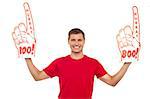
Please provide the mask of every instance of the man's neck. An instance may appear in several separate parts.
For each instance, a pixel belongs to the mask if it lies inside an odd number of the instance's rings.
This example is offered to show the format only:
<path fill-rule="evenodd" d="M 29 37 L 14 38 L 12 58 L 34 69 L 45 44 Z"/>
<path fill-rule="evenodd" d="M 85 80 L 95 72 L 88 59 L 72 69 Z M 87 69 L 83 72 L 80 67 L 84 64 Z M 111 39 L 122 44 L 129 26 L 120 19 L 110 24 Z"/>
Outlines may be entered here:
<path fill-rule="evenodd" d="M 83 58 L 84 56 L 82 52 L 80 53 L 76 53 L 72 52 L 70 56 L 71 56 L 72 59 L 76 59 L 77 60 Z"/>

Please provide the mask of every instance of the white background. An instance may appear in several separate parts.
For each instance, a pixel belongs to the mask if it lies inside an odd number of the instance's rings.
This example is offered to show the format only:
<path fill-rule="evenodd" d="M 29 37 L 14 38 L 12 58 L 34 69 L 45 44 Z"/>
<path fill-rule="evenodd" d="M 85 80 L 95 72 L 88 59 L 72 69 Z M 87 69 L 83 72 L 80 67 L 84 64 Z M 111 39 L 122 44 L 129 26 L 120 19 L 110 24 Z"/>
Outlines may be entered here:
<path fill-rule="evenodd" d="M 85 33 L 86 37 L 86 42 L 84 50 L 84 53 L 89 56 L 98 59 L 103 65 L 106 70 L 112 75 L 116 73 L 120 68 L 122 64 L 120 61 L 120 54 L 118 50 L 115 36 L 118 32 L 120 28 L 122 28 L 126 25 L 132 25 L 132 6 L 135 5 L 139 8 L 140 19 L 141 25 L 141 40 L 142 48 L 140 51 L 140 61 L 131 65 L 123 79 L 120 81 L 116 87 L 112 87 L 103 83 L 99 80 L 95 78 L 93 94 L 93 99 L 146 99 L 150 98 L 149 92 L 150 86 L 150 71 L 149 60 L 150 50 L 149 46 L 150 38 L 149 40 L 150 34 L 149 28 L 150 16 L 150 0 L 28 0 L 31 8 L 35 26 L 35 30 L 37 41 L 36 57 L 33 60 L 33 61 L 37 68 L 41 70 L 47 66 L 51 62 L 55 59 L 59 57 L 68 55 L 70 51 L 67 41 L 68 31 L 73 28 L 77 27 L 82 29 Z M 59 85 L 58 78 L 49 79 L 41 81 L 35 82 L 29 72 L 24 60 L 17 57 L 17 51 L 14 44 L 11 34 L 13 32 L 13 28 L 21 22 L 25 22 L 25 15 L 23 7 L 23 0 L 1 0 L 0 7 L 0 56 L 1 54 L 0 63 L 0 99 L 57 99 L 59 91 Z"/>

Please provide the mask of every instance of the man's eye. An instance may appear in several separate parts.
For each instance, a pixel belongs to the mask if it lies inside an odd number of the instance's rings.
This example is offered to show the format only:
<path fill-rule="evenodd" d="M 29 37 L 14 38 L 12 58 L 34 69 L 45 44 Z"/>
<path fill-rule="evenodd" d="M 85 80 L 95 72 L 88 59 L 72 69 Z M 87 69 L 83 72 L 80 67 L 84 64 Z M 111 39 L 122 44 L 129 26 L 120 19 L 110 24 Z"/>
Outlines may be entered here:
<path fill-rule="evenodd" d="M 82 41 L 82 39 L 77 40 L 80 41 Z"/>
<path fill-rule="evenodd" d="M 75 39 L 71 39 L 71 41 L 75 41 Z"/>

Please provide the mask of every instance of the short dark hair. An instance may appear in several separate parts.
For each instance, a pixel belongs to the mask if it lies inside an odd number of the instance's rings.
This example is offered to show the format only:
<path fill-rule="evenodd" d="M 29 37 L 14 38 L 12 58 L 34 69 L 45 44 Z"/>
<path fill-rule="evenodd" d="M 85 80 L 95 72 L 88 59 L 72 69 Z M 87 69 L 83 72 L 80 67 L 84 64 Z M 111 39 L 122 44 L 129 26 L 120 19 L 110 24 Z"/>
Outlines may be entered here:
<path fill-rule="evenodd" d="M 84 39 L 85 39 L 85 35 L 83 31 L 81 29 L 77 28 L 74 28 L 70 30 L 68 34 L 68 41 L 70 39 L 70 35 L 73 34 L 80 34 L 81 33 L 82 34 Z"/>

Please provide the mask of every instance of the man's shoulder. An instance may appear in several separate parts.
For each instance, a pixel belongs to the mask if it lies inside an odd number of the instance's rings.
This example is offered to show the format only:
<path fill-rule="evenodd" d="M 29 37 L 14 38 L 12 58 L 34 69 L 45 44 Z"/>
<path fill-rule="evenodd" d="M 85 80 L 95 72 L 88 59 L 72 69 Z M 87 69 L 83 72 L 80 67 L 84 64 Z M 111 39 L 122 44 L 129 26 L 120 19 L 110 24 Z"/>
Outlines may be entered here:
<path fill-rule="evenodd" d="M 98 60 L 96 58 L 87 56 L 86 54 L 85 56 L 88 61 L 90 61 L 97 62 Z"/>
<path fill-rule="evenodd" d="M 67 59 L 69 55 L 65 56 L 64 56 L 56 58 L 54 61 L 63 61 Z"/>
<path fill-rule="evenodd" d="M 101 65 L 102 66 L 101 62 L 96 58 L 94 57 L 90 57 L 86 56 L 87 58 L 87 62 L 91 64 L 93 64 L 93 66 L 96 65 L 94 66 L 98 65 Z"/>

